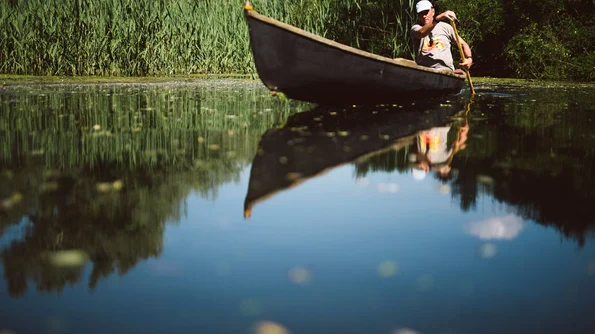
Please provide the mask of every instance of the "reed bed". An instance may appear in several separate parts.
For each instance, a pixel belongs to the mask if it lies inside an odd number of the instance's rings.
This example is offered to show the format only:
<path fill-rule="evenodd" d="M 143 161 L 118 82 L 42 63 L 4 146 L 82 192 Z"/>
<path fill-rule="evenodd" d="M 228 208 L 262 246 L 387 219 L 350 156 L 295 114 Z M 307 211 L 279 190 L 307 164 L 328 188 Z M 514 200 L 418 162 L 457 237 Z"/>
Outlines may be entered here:
<path fill-rule="evenodd" d="M 78 0 L 69 1 L 49 0 L 13 0 L 0 2 L 0 73 L 47 75 L 78 75 L 129 76 L 224 73 L 256 74 L 251 54 L 247 28 L 243 15 L 243 0 Z M 412 21 L 413 0 L 253 0 L 256 11 L 282 21 L 353 46 L 390 56 L 409 56 L 411 51 L 408 43 L 408 29 Z"/>

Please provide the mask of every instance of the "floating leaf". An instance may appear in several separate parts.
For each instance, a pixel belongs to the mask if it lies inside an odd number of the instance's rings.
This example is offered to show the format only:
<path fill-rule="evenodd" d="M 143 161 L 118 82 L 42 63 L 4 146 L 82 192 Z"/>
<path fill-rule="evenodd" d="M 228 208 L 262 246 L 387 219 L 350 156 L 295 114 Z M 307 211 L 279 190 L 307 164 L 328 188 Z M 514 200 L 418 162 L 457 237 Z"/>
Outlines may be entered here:
<path fill-rule="evenodd" d="M 380 276 L 384 278 L 388 278 L 393 276 L 397 274 L 399 267 L 397 263 L 393 261 L 384 261 L 377 266 L 377 271 Z"/>
<path fill-rule="evenodd" d="M 294 283 L 300 285 L 304 285 L 310 282 L 312 276 L 311 272 L 307 269 L 303 267 L 294 267 L 289 270 L 288 275 L 289 280 Z"/>
<path fill-rule="evenodd" d="M 81 250 L 63 250 L 65 251 L 50 252 L 45 254 L 47 259 L 50 264 L 56 267 L 79 267 L 85 264 L 88 260 L 88 254 Z"/>
<path fill-rule="evenodd" d="M 111 191 L 112 188 L 112 184 L 111 183 L 101 182 L 103 183 L 99 183 L 96 185 L 96 189 L 100 192 L 107 192 Z"/>
<path fill-rule="evenodd" d="M 270 321 L 261 321 L 254 326 L 253 329 L 252 333 L 255 334 L 290 334 L 290 331 L 283 326 L 277 323 Z"/>
<path fill-rule="evenodd" d="M 22 200 L 23 196 L 19 193 L 17 192 L 12 194 L 9 198 L 5 199 L 0 202 L 0 208 L 5 210 L 9 210 L 11 209 Z"/>
<path fill-rule="evenodd" d="M 476 177 L 478 178 L 477 179 L 478 183 L 487 185 L 491 185 L 494 184 L 494 180 L 492 177 L 485 175 L 480 175 Z"/>
<path fill-rule="evenodd" d="M 17 204 L 21 201 L 23 197 L 21 193 L 17 192 L 16 192 L 12 194 L 10 198 L 13 202 L 13 203 Z"/>
<path fill-rule="evenodd" d="M 112 183 L 112 189 L 116 191 L 118 191 L 122 189 L 124 185 L 122 181 L 121 180 L 117 180 Z"/>
<path fill-rule="evenodd" d="M 44 182 L 40 187 L 40 192 L 42 193 L 49 192 L 53 192 L 57 190 L 58 190 L 59 187 L 58 182 L 54 181 L 47 181 L 49 182 Z"/>
<path fill-rule="evenodd" d="M 447 184 L 443 184 L 439 186 L 439 192 L 444 195 L 450 193 L 451 189 L 449 185 Z"/>
<path fill-rule="evenodd" d="M 390 334 L 420 334 L 420 333 L 409 328 L 400 328 L 395 330 Z"/>

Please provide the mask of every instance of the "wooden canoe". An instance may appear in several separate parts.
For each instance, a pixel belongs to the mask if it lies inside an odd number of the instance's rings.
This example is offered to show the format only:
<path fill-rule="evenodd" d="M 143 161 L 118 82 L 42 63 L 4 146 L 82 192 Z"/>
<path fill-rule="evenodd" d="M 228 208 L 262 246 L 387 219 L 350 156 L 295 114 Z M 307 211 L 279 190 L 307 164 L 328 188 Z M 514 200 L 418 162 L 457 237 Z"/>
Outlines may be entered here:
<path fill-rule="evenodd" d="M 288 98 L 322 104 L 370 104 L 397 103 L 409 99 L 423 98 L 459 92 L 464 84 L 465 75 L 459 75 L 447 70 L 437 70 L 417 65 L 414 61 L 399 58 L 393 59 L 373 54 L 333 41 L 259 14 L 249 6 L 244 11 L 248 23 L 251 47 L 258 75 L 266 87 L 273 92 L 283 92 Z"/>
<path fill-rule="evenodd" d="M 462 111 L 464 102 L 458 101 L 447 101 L 443 98 L 430 100 L 416 101 L 408 105 L 394 106 L 355 106 L 346 108 L 318 106 L 311 110 L 290 116 L 283 127 L 269 129 L 262 136 L 255 156 L 252 163 L 247 193 L 244 204 L 244 218 L 249 217 L 255 204 L 272 196 L 280 191 L 294 187 L 309 179 L 313 178 L 341 165 L 372 156 L 390 150 L 397 150 L 414 143 L 414 139 L 419 132 L 430 128 L 444 125 L 452 121 L 451 117 Z"/>

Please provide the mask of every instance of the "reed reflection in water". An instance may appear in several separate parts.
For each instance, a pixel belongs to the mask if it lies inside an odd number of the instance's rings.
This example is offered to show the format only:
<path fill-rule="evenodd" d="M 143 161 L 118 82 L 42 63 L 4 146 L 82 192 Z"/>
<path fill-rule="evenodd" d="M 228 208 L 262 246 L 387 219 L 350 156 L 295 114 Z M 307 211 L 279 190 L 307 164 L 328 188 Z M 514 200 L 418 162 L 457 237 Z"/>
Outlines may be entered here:
<path fill-rule="evenodd" d="M 252 83 L 224 82 L 208 84 L 82 85 L 78 86 L 8 87 L 0 91 L 0 214 L 1 257 L 11 296 L 21 296 L 27 291 L 27 280 L 34 280 L 39 291 L 61 291 L 68 284 L 74 284 L 82 278 L 84 265 L 89 260 L 93 265 L 88 284 L 92 290 L 101 278 L 116 272 L 123 276 L 141 260 L 159 256 L 163 250 L 163 235 L 166 223 L 178 223 L 188 210 L 184 200 L 191 192 L 215 201 L 220 185 L 230 182 L 238 182 L 240 172 L 248 165 L 255 150 L 259 134 L 269 127 L 282 122 L 285 115 L 294 112 L 299 103 L 289 104 L 270 99 L 267 93 Z"/>

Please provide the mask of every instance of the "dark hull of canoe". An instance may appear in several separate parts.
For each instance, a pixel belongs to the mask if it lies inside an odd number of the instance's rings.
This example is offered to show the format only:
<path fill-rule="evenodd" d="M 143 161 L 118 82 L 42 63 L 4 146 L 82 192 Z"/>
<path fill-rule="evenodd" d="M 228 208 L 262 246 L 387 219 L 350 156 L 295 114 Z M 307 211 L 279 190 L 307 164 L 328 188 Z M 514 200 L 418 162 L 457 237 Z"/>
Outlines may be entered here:
<path fill-rule="evenodd" d="M 372 54 L 331 41 L 250 11 L 245 11 L 249 27 L 251 46 L 255 63 L 260 79 L 270 90 L 281 92 L 292 99 L 324 104 L 372 104 L 395 103 L 410 99 L 422 98 L 459 92 L 464 84 L 464 76 L 447 73 L 419 66 L 410 60 L 400 59 L 392 59 Z"/>
<path fill-rule="evenodd" d="M 452 122 L 451 117 L 462 111 L 463 102 L 447 102 L 443 100 L 422 100 L 407 106 L 374 108 L 374 107 L 335 108 L 319 106 L 310 111 L 299 113 L 290 117 L 283 128 L 270 129 L 262 136 L 257 153 L 252 163 L 247 194 L 245 200 L 245 215 L 249 216 L 254 205 L 282 190 L 290 188 L 340 165 L 390 150 L 397 150 L 414 143 L 414 139 L 420 131 Z"/>

